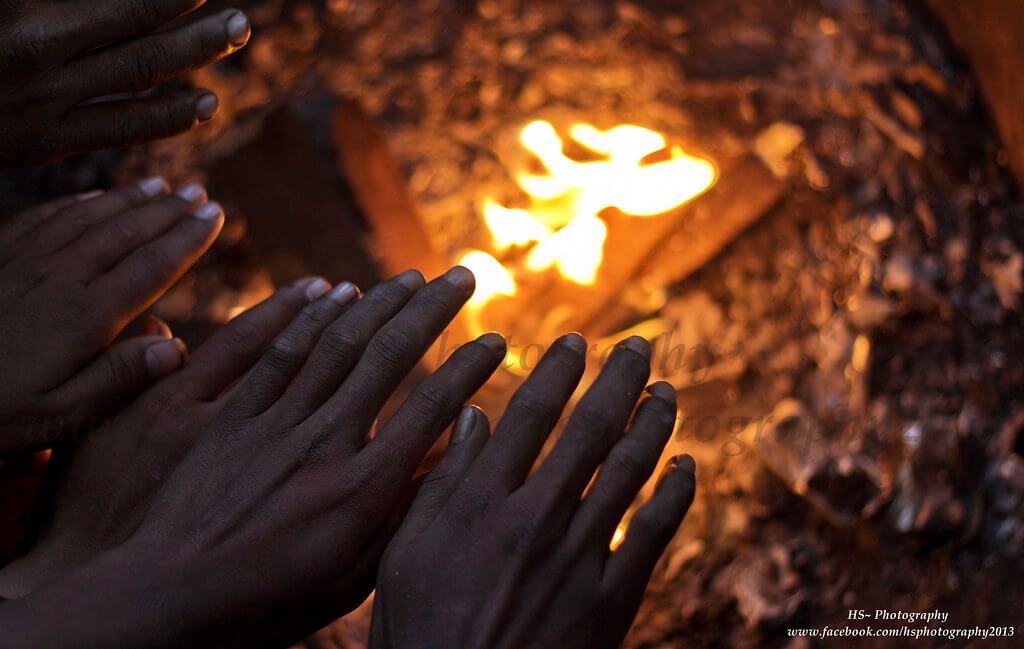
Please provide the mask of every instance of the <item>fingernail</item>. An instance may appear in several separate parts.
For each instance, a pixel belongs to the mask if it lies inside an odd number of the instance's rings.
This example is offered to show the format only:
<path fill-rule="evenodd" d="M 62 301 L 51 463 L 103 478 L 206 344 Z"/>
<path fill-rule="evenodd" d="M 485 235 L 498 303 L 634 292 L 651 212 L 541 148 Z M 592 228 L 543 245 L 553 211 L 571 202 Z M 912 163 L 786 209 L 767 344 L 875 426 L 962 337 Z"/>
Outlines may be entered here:
<path fill-rule="evenodd" d="M 349 303 L 357 297 L 359 292 L 357 287 L 350 282 L 343 282 L 331 291 L 330 298 L 332 300 L 340 305 L 344 305 Z"/>
<path fill-rule="evenodd" d="M 405 288 L 411 291 L 416 291 L 424 285 L 425 281 L 421 273 L 415 270 L 408 270 L 396 277 L 396 281 Z"/>
<path fill-rule="evenodd" d="M 206 198 L 206 190 L 202 185 L 196 182 L 192 182 L 178 189 L 175 193 L 177 196 L 189 203 L 194 203 Z"/>
<path fill-rule="evenodd" d="M 246 43 L 250 37 L 251 31 L 249 22 L 244 14 L 240 12 L 236 12 L 227 22 L 227 32 L 230 43 L 236 47 L 240 47 Z"/>
<path fill-rule="evenodd" d="M 507 350 L 507 345 L 504 337 L 499 334 L 494 332 L 490 332 L 478 338 L 477 341 L 492 350 L 498 358 L 499 362 L 504 360 Z"/>
<path fill-rule="evenodd" d="M 468 290 L 472 289 L 475 285 L 475 278 L 472 272 L 466 268 L 461 266 L 455 266 L 445 274 L 445 280 L 459 289 Z"/>
<path fill-rule="evenodd" d="M 696 467 L 694 459 L 688 454 L 675 456 L 669 460 L 668 468 L 672 470 L 677 469 L 683 470 L 691 474 L 695 474 Z"/>
<path fill-rule="evenodd" d="M 172 333 L 170 328 L 164 321 L 157 317 L 149 314 L 144 321 L 142 331 L 142 335 L 157 335 L 168 339 L 172 339 Z"/>
<path fill-rule="evenodd" d="M 196 117 L 201 121 L 207 121 L 211 119 L 216 115 L 219 105 L 219 101 L 215 94 L 207 92 L 201 95 L 197 100 L 195 106 Z"/>
<path fill-rule="evenodd" d="M 462 443 L 470 438 L 475 428 L 477 412 L 475 407 L 470 406 L 465 406 L 460 413 L 451 433 L 448 446 L 452 447 Z"/>
<path fill-rule="evenodd" d="M 76 200 L 82 202 L 96 198 L 106 193 L 102 190 L 94 190 L 91 191 L 80 193 L 75 196 Z"/>
<path fill-rule="evenodd" d="M 319 298 L 331 288 L 331 284 L 322 278 L 316 278 L 305 288 L 305 295 L 309 301 L 313 301 Z"/>
<path fill-rule="evenodd" d="M 584 338 L 579 333 L 571 332 L 561 337 L 560 342 L 578 354 L 584 354 L 587 350 L 587 344 Z"/>
<path fill-rule="evenodd" d="M 676 396 L 676 391 L 669 383 L 661 381 L 653 384 L 648 388 L 648 392 L 652 395 L 670 402 L 675 402 Z"/>
<path fill-rule="evenodd" d="M 625 348 L 629 349 L 647 358 L 650 358 L 650 347 L 648 342 L 643 338 L 639 336 L 632 336 L 621 342 L 621 345 Z"/>
<path fill-rule="evenodd" d="M 170 190 L 168 184 L 162 177 L 156 176 L 154 177 L 146 178 L 138 183 L 138 185 L 143 194 L 150 197 L 154 197 L 165 193 Z"/>
<path fill-rule="evenodd" d="M 147 370 L 151 378 L 158 379 L 183 366 L 187 355 L 187 348 L 179 338 L 155 343 L 146 348 L 145 359 Z"/>
<path fill-rule="evenodd" d="M 222 208 L 220 204 L 216 202 L 209 202 L 201 205 L 193 210 L 193 216 L 204 221 L 212 221 L 217 219 L 222 213 Z"/>

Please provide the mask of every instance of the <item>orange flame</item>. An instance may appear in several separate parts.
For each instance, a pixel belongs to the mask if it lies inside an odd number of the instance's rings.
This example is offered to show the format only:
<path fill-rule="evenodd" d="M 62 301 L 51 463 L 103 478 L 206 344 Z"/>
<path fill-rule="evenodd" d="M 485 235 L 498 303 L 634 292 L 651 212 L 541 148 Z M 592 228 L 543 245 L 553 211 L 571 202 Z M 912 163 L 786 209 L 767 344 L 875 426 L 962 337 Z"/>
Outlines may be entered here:
<path fill-rule="evenodd" d="M 685 154 L 679 146 L 670 147 L 667 160 L 645 163 L 645 158 L 668 148 L 665 136 L 637 125 L 623 124 L 604 131 L 584 123 L 573 124 L 568 133 L 574 142 L 595 153 L 599 159 L 579 162 L 564 154 L 565 142 L 547 121 L 533 121 L 522 129 L 518 142 L 544 165 L 545 173 L 517 172 L 515 181 L 530 199 L 529 209 L 510 209 L 490 199 L 483 201 L 482 215 L 493 240 L 494 251 L 500 254 L 513 248 L 531 246 L 525 257 L 525 270 L 536 273 L 555 267 L 564 279 L 580 285 L 594 285 L 603 259 L 607 227 L 599 215 L 604 210 L 612 207 L 629 216 L 650 217 L 668 212 L 702 194 L 715 183 L 717 172 L 711 161 Z M 478 291 L 471 307 L 479 309 L 495 296 L 515 294 L 515 277 L 490 254 L 474 250 L 459 262 L 476 264 Z"/>

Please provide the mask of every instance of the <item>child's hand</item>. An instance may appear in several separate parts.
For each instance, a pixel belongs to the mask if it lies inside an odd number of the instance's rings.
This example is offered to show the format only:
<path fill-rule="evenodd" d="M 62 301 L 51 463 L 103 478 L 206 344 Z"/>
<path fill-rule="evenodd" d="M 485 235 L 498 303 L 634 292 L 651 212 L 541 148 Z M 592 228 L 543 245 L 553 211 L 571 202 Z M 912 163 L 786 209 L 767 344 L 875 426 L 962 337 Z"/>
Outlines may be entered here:
<path fill-rule="evenodd" d="M 300 310 L 331 287 L 324 279 L 308 278 L 283 289 L 223 327 L 192 355 L 189 364 L 151 387 L 114 418 L 91 431 L 78 446 L 57 451 L 50 463 L 47 479 L 49 496 L 36 504 L 38 528 L 34 544 L 27 553 L 0 571 L 0 597 L 22 597 L 43 583 L 56 579 L 97 555 L 126 541 L 136 530 L 158 489 L 195 442 L 195 437 L 216 417 L 228 399 L 231 387 L 253 367 L 273 339 L 287 326 Z M 359 293 L 350 283 L 346 298 L 353 301 Z"/>
<path fill-rule="evenodd" d="M 652 384 L 630 420 L 649 374 L 649 346 L 640 338 L 627 339 L 615 350 L 597 381 L 582 399 L 549 456 L 531 476 L 530 469 L 582 375 L 586 345 L 579 336 L 569 335 L 557 341 L 510 403 L 491 438 L 484 414 L 469 408 L 460 416 L 447 454 L 432 472 L 383 558 L 379 572 L 370 646 L 374 649 L 611 649 L 620 645 L 634 617 L 653 569 L 693 500 L 695 484 L 693 460 L 686 456 L 670 462 L 651 501 L 633 516 L 623 544 L 614 553 L 608 549 L 618 523 L 654 469 L 674 426 L 676 393 L 667 383 Z M 601 468 L 591 488 L 583 494 L 600 464 Z"/>
<path fill-rule="evenodd" d="M 170 30 L 163 29 L 174 19 L 202 4 L 202 0 L 1 0 L 0 5 L 0 149 L 0 168 L 46 161 L 80 151 L 125 146 L 177 134 L 213 117 L 218 107 L 217 97 L 206 90 L 173 91 L 159 97 L 135 98 L 96 103 L 103 96 L 150 89 L 164 81 L 227 56 L 245 44 L 251 31 L 243 13 L 231 9 Z"/>
<path fill-rule="evenodd" d="M 464 403 L 500 364 L 506 350 L 502 337 L 490 334 L 460 348 L 368 437 L 383 404 L 473 292 L 473 276 L 458 267 L 425 287 L 419 273 L 409 272 L 379 286 L 346 309 L 331 292 L 305 309 L 275 341 L 158 493 L 140 528 L 128 542 L 79 568 L 68 577 L 0 607 L 0 626 L 16 646 L 137 647 L 223 646 L 233 641 L 250 647 L 254 636 L 262 646 L 286 646 L 359 604 L 372 589 L 378 559 L 389 538 L 393 517 L 400 514 L 416 468 Z M 42 622 L 60 614 L 60 628 Z"/>
<path fill-rule="evenodd" d="M 205 202 L 205 191 L 193 184 L 171 196 L 163 179 L 151 179 L 91 198 L 75 197 L 62 199 L 15 218 L 0 231 L 0 405 L 0 453 L 48 447 L 95 423 L 98 417 L 185 363 L 183 343 L 157 335 L 132 338 L 108 347 L 122 329 L 179 278 L 214 241 L 224 217 L 218 204 Z"/>

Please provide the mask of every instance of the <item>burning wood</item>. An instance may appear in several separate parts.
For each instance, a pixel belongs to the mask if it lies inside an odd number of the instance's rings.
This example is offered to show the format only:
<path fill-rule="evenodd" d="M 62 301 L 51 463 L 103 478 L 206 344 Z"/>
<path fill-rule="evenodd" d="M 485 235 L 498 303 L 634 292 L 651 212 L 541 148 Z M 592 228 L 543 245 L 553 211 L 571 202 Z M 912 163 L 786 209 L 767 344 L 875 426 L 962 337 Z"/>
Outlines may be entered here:
<path fill-rule="evenodd" d="M 534 120 L 521 130 L 518 142 L 528 154 L 513 172 L 516 182 L 529 199 L 526 209 L 507 208 L 486 197 L 481 214 L 492 237 L 492 250 L 500 262 L 488 252 L 470 251 L 461 258 L 462 263 L 476 264 L 481 276 L 488 279 L 480 285 L 481 298 L 473 305 L 471 314 L 478 329 L 515 324 L 512 315 L 523 304 L 543 304 L 542 314 L 559 313 L 557 320 L 527 325 L 526 330 L 540 339 L 564 329 L 583 329 L 595 309 L 624 287 L 655 240 L 672 230 L 678 208 L 706 192 L 717 179 L 717 170 L 709 160 L 689 155 L 678 145 L 669 146 L 665 136 L 643 127 L 625 124 L 604 131 L 582 122 L 569 127 L 570 142 L 565 142 L 550 122 Z M 568 156 L 567 149 L 574 147 L 581 150 L 581 161 Z M 542 169 L 538 174 L 529 168 L 539 164 Z"/>

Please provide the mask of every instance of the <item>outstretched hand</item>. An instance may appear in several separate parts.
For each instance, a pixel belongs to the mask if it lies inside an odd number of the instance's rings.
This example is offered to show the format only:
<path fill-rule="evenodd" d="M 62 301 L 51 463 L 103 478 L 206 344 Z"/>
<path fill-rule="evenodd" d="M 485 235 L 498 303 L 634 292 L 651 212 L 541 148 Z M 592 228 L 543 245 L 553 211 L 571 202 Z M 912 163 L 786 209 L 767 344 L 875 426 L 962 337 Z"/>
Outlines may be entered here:
<path fill-rule="evenodd" d="M 194 183 L 171 195 L 165 181 L 157 178 L 95 196 L 70 197 L 51 202 L 13 219 L 0 230 L 0 422 L 0 454 L 49 447 L 96 423 L 97 418 L 185 363 L 185 350 L 182 342 L 159 335 L 138 336 L 109 346 L 127 325 L 178 279 L 214 241 L 224 221 L 220 205 L 206 201 L 206 191 Z"/>
<path fill-rule="evenodd" d="M 376 649 L 614 649 L 626 635 L 657 562 L 692 502 L 695 486 L 693 459 L 686 456 L 669 461 L 653 498 L 634 515 L 622 544 L 614 553 L 609 547 L 619 522 L 654 469 L 674 426 L 676 392 L 665 382 L 643 389 L 649 374 L 650 351 L 645 340 L 633 337 L 618 345 L 594 385 L 581 400 L 552 451 L 532 476 L 529 472 L 583 373 L 586 343 L 572 333 L 556 342 L 512 399 L 492 438 L 484 413 L 468 407 L 455 426 L 452 444 L 437 467 L 432 471 L 381 562 L 369 647 Z"/>
<path fill-rule="evenodd" d="M 231 390 L 257 362 L 269 344 L 304 307 L 331 288 L 323 278 L 306 278 L 286 287 L 229 322 L 193 353 L 187 366 L 151 386 L 120 413 L 88 433 L 80 443 L 57 449 L 48 467 L 43 497 L 36 502 L 32 545 L 26 553 L 0 570 L 0 596 L 8 598 L 22 597 L 47 582 L 56 580 L 94 557 L 125 542 L 135 532 L 149 508 L 154 495 L 195 442 L 199 434 L 216 418 L 231 394 Z M 338 294 L 354 300 L 359 292 L 349 283 Z"/>
<path fill-rule="evenodd" d="M 171 91 L 161 96 L 98 101 L 105 96 L 151 89 L 164 81 L 217 60 L 246 45 L 251 30 L 244 13 L 232 9 L 168 30 L 171 21 L 203 4 L 203 0 L 0 0 L 0 145 L 0 168 L 43 162 L 86 150 L 126 146 L 180 133 L 214 117 L 218 106 L 217 96 L 206 90 Z"/>
<path fill-rule="evenodd" d="M 420 274 L 410 271 L 375 288 L 351 305 L 333 290 L 304 309 L 276 339 L 159 492 L 137 532 L 126 543 L 79 568 L 68 577 L 0 607 L 0 624 L 19 647 L 76 646 L 80 647 L 251 646 L 252 632 L 266 645 L 272 633 L 283 647 L 358 605 L 372 589 L 378 560 L 414 485 L 413 474 L 438 437 L 500 363 L 506 350 L 503 338 L 491 333 L 459 348 L 433 375 L 421 382 L 408 399 L 370 435 L 381 407 L 471 295 L 475 281 L 469 271 L 457 267 L 424 287 Z M 59 629 L 41 622 L 59 613 L 64 621 Z"/>

